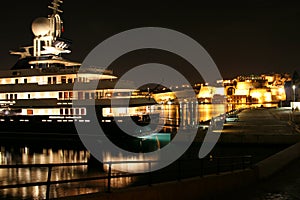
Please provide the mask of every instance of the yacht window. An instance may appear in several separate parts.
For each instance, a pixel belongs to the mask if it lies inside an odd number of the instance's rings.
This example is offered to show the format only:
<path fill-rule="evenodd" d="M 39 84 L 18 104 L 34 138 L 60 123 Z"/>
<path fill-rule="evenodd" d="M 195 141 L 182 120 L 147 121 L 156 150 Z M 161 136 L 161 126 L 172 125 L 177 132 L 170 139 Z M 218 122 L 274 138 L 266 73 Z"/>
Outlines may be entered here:
<path fill-rule="evenodd" d="M 24 82 L 26 85 L 27 83 L 27 79 L 25 77 Z"/>
<path fill-rule="evenodd" d="M 78 98 L 79 100 L 83 100 L 83 92 L 78 92 Z"/>
<path fill-rule="evenodd" d="M 33 110 L 27 110 L 27 115 L 33 115 Z"/>
<path fill-rule="evenodd" d="M 63 109 L 60 109 L 60 115 L 61 115 L 65 114 L 63 113 Z"/>
<path fill-rule="evenodd" d="M 14 94 L 14 99 L 17 99 L 17 94 Z"/>
<path fill-rule="evenodd" d="M 10 99 L 13 99 L 13 94 L 10 94 Z"/>
<path fill-rule="evenodd" d="M 70 109 L 70 115 L 74 115 L 74 109 Z"/>
<path fill-rule="evenodd" d="M 72 83 L 72 78 L 69 78 L 68 81 L 68 83 Z"/>
<path fill-rule="evenodd" d="M 103 97 L 103 91 L 102 91 L 100 93 L 99 91 L 98 97 L 99 95 L 99 99 Z"/>
<path fill-rule="evenodd" d="M 48 84 L 51 84 L 51 79 L 53 78 L 49 77 L 48 78 Z"/>
<path fill-rule="evenodd" d="M 32 98 L 31 97 L 29 93 L 28 95 L 28 99 Z"/>
<path fill-rule="evenodd" d="M 68 99 L 69 98 L 68 94 L 70 94 L 68 92 L 64 92 L 64 99 Z"/>
<path fill-rule="evenodd" d="M 6 95 L 6 99 L 9 99 L 9 95 L 7 93 Z"/>
<path fill-rule="evenodd" d="M 80 109 L 76 108 L 75 110 L 75 114 L 78 115 L 80 114 Z"/>
<path fill-rule="evenodd" d="M 85 94 L 85 99 L 89 99 L 89 93 L 87 91 Z"/>
<path fill-rule="evenodd" d="M 66 83 L 66 76 L 62 76 L 61 79 L 61 83 Z"/>
<path fill-rule="evenodd" d="M 87 78 L 85 77 L 80 77 L 79 80 L 79 82 L 86 83 L 87 82 Z"/>
<path fill-rule="evenodd" d="M 18 84 L 18 79 L 15 79 L 15 84 Z"/>
<path fill-rule="evenodd" d="M 73 97 L 73 92 L 69 92 L 69 98 L 72 99 Z"/>
<path fill-rule="evenodd" d="M 91 99 L 95 99 L 95 93 L 91 93 Z"/>
<path fill-rule="evenodd" d="M 81 108 L 81 115 L 86 115 L 86 111 L 85 108 Z"/>
<path fill-rule="evenodd" d="M 61 92 L 59 92 L 59 99 L 62 99 L 63 97 L 63 93 Z"/>
<path fill-rule="evenodd" d="M 65 114 L 68 115 L 69 113 L 69 109 L 65 109 Z"/>
<path fill-rule="evenodd" d="M 53 84 L 56 84 L 57 80 L 57 78 L 55 77 L 53 77 Z"/>

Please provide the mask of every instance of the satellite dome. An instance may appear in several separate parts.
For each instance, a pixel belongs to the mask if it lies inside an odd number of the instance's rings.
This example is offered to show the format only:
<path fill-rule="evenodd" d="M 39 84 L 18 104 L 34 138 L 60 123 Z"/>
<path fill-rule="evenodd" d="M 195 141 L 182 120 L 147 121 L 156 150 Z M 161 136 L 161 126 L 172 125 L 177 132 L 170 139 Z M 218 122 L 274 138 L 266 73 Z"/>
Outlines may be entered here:
<path fill-rule="evenodd" d="M 51 29 L 50 26 L 50 22 L 48 18 L 42 17 L 38 17 L 40 18 L 35 19 L 32 24 L 32 32 L 33 32 L 35 36 L 43 36 L 47 34 L 48 34 Z"/>

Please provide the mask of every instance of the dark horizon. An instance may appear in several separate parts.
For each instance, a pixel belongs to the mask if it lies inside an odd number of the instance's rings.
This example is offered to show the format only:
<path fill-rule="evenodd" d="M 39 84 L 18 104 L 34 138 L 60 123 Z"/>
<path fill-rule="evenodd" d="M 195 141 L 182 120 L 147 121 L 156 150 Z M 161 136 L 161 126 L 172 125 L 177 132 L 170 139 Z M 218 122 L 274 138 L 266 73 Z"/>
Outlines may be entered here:
<path fill-rule="evenodd" d="M 93 0 L 87 0 L 83 3 L 65 0 L 62 6 L 65 31 L 62 37 L 73 40 L 71 55 L 64 55 L 69 59 L 82 62 L 86 56 L 94 47 L 107 38 L 123 31 L 134 28 L 150 26 L 169 28 L 183 33 L 191 37 L 204 47 L 218 66 L 223 78 L 231 78 L 241 75 L 268 73 L 274 72 L 279 73 L 293 73 L 300 65 L 299 55 L 300 37 L 300 17 L 299 2 L 274 0 L 263 1 L 259 0 L 238 2 L 234 1 L 221 2 L 216 1 L 194 4 L 186 2 L 181 4 L 177 3 L 160 2 L 135 3 L 101 2 Z M 9 55 L 8 51 L 17 49 L 22 46 L 32 46 L 33 35 L 31 31 L 31 24 L 34 19 L 41 16 L 45 17 L 52 12 L 47 7 L 51 1 L 47 0 L 29 0 L 31 1 L 7 2 L 9 6 L 2 10 L 0 14 L 4 28 L 0 34 L 1 38 L 0 53 L 0 69 L 9 69 L 17 61 L 17 57 Z M 149 54 L 145 52 L 138 52 L 134 55 L 125 56 L 114 64 L 119 66 L 114 70 L 117 75 L 122 73 L 132 66 L 146 62 L 155 61 L 170 64 L 181 70 L 185 68 L 186 63 L 180 59 L 157 52 Z M 187 74 L 193 74 L 188 69 Z M 194 76 L 190 79 L 198 79 Z"/>

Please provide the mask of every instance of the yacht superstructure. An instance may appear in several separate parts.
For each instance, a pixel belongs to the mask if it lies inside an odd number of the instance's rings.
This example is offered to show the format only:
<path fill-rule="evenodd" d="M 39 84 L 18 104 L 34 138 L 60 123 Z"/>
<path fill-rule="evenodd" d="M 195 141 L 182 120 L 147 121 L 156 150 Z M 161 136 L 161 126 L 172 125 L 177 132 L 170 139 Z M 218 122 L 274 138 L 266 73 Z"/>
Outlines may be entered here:
<path fill-rule="evenodd" d="M 20 51 L 13 51 L 12 54 L 21 56 L 18 61 L 11 70 L 0 71 L 0 124 L 6 130 L 15 130 L 38 131 L 46 127 L 55 127 L 63 131 L 67 131 L 73 127 L 73 122 L 78 121 L 84 123 L 91 122 L 88 116 L 89 104 L 78 107 L 73 107 L 71 102 L 78 100 L 94 100 L 98 119 L 102 126 L 115 120 L 126 122 L 127 118 L 133 119 L 138 123 L 145 123 L 149 119 L 149 114 L 152 105 L 156 103 L 152 97 L 141 95 L 135 88 L 132 82 L 124 81 L 118 89 L 113 89 L 118 79 L 111 70 L 101 69 L 92 66 L 79 74 L 78 73 L 81 63 L 71 61 L 64 59 L 61 55 L 66 53 L 70 53 L 70 41 L 65 39 L 61 38 L 63 31 L 63 23 L 58 13 L 63 12 L 58 8 L 62 2 L 61 0 L 53 0 L 52 5 L 48 7 L 54 11 L 48 18 L 40 17 L 33 21 L 32 26 L 32 31 L 35 36 L 33 42 L 33 46 L 20 48 Z M 98 81 L 98 86 L 96 90 L 84 89 L 76 91 L 73 90 L 74 83 L 88 84 L 94 81 Z M 111 110 L 111 98 L 121 102 L 116 109 Z M 130 98 L 130 106 L 121 105 L 124 99 Z"/>

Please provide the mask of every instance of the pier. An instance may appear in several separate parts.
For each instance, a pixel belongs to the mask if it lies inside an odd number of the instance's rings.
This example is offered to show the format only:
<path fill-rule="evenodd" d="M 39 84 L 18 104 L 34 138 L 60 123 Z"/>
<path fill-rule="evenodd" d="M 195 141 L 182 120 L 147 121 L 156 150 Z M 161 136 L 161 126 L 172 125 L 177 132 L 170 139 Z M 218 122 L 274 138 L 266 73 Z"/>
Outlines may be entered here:
<path fill-rule="evenodd" d="M 239 121 L 235 122 L 230 122 L 224 123 L 224 127 L 222 131 L 222 134 L 218 142 L 224 144 L 290 144 L 294 144 L 300 140 L 300 134 L 299 129 L 297 123 L 299 124 L 300 120 L 300 112 L 292 112 L 290 108 L 253 108 L 251 109 L 245 109 L 239 113 Z M 206 133 L 199 133 L 195 141 L 202 141 Z"/>

